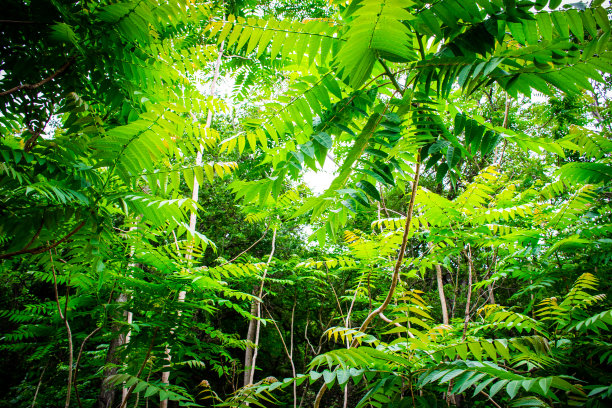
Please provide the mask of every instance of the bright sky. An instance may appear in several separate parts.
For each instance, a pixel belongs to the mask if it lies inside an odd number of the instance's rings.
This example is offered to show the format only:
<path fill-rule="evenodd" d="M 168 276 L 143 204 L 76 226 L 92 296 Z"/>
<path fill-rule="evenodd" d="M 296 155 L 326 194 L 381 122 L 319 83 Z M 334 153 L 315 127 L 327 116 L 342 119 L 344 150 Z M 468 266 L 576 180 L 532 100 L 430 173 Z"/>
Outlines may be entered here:
<path fill-rule="evenodd" d="M 323 169 L 316 172 L 310 169 L 306 171 L 303 177 L 304 183 L 310 188 L 314 195 L 320 195 L 329 187 L 335 176 L 335 171 L 337 170 L 337 166 L 328 156 L 324 163 Z"/>

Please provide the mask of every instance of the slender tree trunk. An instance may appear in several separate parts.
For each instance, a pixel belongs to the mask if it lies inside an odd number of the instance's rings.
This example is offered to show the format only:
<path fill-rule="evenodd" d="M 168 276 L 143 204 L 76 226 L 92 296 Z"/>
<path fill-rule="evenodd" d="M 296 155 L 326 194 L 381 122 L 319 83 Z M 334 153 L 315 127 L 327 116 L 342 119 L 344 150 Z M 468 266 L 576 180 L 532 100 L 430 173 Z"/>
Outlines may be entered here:
<path fill-rule="evenodd" d="M 294 325 L 295 311 L 296 303 L 294 298 L 294 304 L 292 310 L 290 332 L 290 344 L 288 348 L 284 339 L 281 331 L 278 325 L 272 316 L 269 310 L 263 305 L 267 312 L 270 318 L 278 333 L 285 352 L 289 360 L 292 370 L 292 374 L 295 379 L 297 373 L 293 357 L 293 352 L 294 344 L 293 346 L 294 334 Z M 293 396 L 294 400 L 293 407 L 297 408 L 297 384 L 294 380 L 293 385 Z"/>
<path fill-rule="evenodd" d="M 253 354 L 254 348 L 249 344 L 254 344 L 255 340 L 255 319 L 251 319 L 249 322 L 246 340 L 247 342 L 245 353 L 244 371 L 243 386 L 251 385 L 251 368 L 253 365 Z M 257 312 L 257 304 L 254 299 L 251 304 L 250 312 L 252 316 L 256 316 Z M 257 294 L 257 285 L 254 285 L 252 294 Z"/>
<path fill-rule="evenodd" d="M 457 305 L 456 304 L 457 298 L 459 294 L 460 262 L 459 263 L 460 257 L 458 257 L 457 270 L 457 272 L 454 281 L 453 279 L 453 284 L 454 286 L 452 300 L 451 309 L 451 313 L 450 318 L 451 320 L 455 318 L 456 309 Z M 451 280 L 452 278 L 452 272 L 451 274 Z"/>
<path fill-rule="evenodd" d="M 394 268 L 391 285 L 383 303 L 369 314 L 361 325 L 359 331 L 364 332 L 372 321 L 377 316 L 384 316 L 384 312 L 390 303 L 392 299 L 400 277 L 400 271 L 403 264 L 404 255 L 406 250 L 414 208 L 415 201 L 419 183 L 420 171 L 420 156 L 418 154 L 414 178 L 412 185 L 411 196 L 406 215 L 406 221 L 402 241 L 397 259 Z M 327 384 L 323 384 L 316 395 L 313 408 L 319 408 L 323 396 L 327 388 Z M 353 347 L 358 343 L 355 338 L 350 346 Z"/>
<path fill-rule="evenodd" d="M 487 291 L 488 289 L 488 303 L 492 305 L 496 303 L 495 300 L 494 294 L 493 283 L 492 283 L 488 286 Z"/>
<path fill-rule="evenodd" d="M 128 325 L 129 328 L 133 322 L 133 313 L 130 311 L 125 311 L 124 314 L 125 320 Z M 124 386 L 122 390 L 122 404 L 127 399 L 129 395 L 128 391 L 128 387 L 125 386 L 125 382 L 124 381 Z M 128 331 L 125 336 L 124 343 L 125 345 L 129 344 L 131 337 L 131 329 L 128 329 Z M 133 264 L 130 264 L 130 267 L 134 267 L 137 265 Z M 132 254 L 131 254 L 133 257 L 134 250 L 132 247 Z M 126 299 L 127 301 L 127 296 Z"/>
<path fill-rule="evenodd" d="M 105 367 L 103 371 L 103 378 L 100 392 L 98 396 L 97 404 L 98 408 L 112 408 L 116 393 L 116 390 L 114 386 L 108 383 L 108 378 L 113 375 L 117 374 L 119 362 L 118 349 L 126 343 L 126 336 L 122 334 L 118 334 L 117 336 L 113 336 L 109 346 L 105 363 Z M 127 302 L 127 294 L 121 293 L 117 298 L 116 303 L 121 304 Z M 121 324 L 115 323 L 112 329 L 113 333 L 118 333 L 121 329 Z"/>
<path fill-rule="evenodd" d="M 157 334 L 158 328 L 155 328 L 151 339 L 150 344 L 144 359 L 135 377 L 140 377 L 149 358 L 154 344 L 155 339 Z M 135 383 L 128 389 L 127 393 L 123 399 L 120 408 L 125 408 L 127 405 L 127 401 L 129 397 L 132 393 L 135 388 L 139 383 Z"/>
<path fill-rule="evenodd" d="M 442 274 L 442 267 L 438 264 L 435 265 L 438 291 L 440 300 L 442 315 L 443 324 L 448 325 L 449 323 L 449 318 L 446 300 L 443 283 Z"/>
<path fill-rule="evenodd" d="M 468 273 L 467 294 L 466 306 L 465 313 L 463 333 L 462 339 L 465 339 L 467 331 L 468 323 L 470 319 L 470 307 L 472 291 L 472 270 L 473 266 L 471 254 L 471 249 L 469 243 L 467 246 L 467 251 L 464 252 L 467 258 Z"/>
<path fill-rule="evenodd" d="M 216 88 L 216 83 L 219 77 L 220 67 L 223 53 L 224 43 L 222 43 L 220 47 L 214 69 L 213 78 L 209 90 L 210 96 L 213 96 Z M 162 373 L 161 381 L 165 384 L 169 384 L 169 377 L 170 373 L 169 368 L 171 364 L 171 350 L 167 345 L 165 352 L 166 356 L 165 358 L 167 362 L 164 367 L 168 369 Z M 198 203 L 199 195 L 199 183 L 195 177 L 193 183 L 192 200 Z M 194 209 L 190 214 L 190 219 L 189 226 L 191 230 L 195 230 L 197 219 L 197 213 Z M 204 147 L 201 145 L 196 155 L 195 166 L 202 166 L 202 159 Z M 207 113 L 205 128 L 211 128 L 213 113 L 211 109 Z M 178 302 L 184 302 L 186 297 L 186 291 L 180 291 L 178 298 Z M 168 400 L 162 400 L 160 403 L 160 408 L 167 408 L 168 404 Z M 185 258 L 189 261 L 192 259 L 192 252 L 188 250 Z"/>
<path fill-rule="evenodd" d="M 249 331 L 252 323 L 254 322 L 255 326 L 254 332 L 254 347 L 251 348 L 251 365 L 247 367 L 246 362 L 248 355 L 245 355 L 245 368 L 249 373 L 248 381 L 245 385 L 249 385 L 254 383 L 255 370 L 258 351 L 260 329 L 261 327 L 261 303 L 257 300 L 252 300 L 256 305 L 256 315 L 257 319 L 250 320 L 249 325 Z M 272 246 L 262 278 L 262 280 L 259 287 L 258 298 L 262 299 L 265 281 L 268 269 L 275 251 L 277 229 L 274 226 L 272 240 Z M 249 347 L 247 344 L 247 351 Z"/>
<path fill-rule="evenodd" d="M 502 127 L 506 129 L 508 128 L 509 120 L 509 113 L 511 101 L 509 98 L 508 93 L 506 93 L 505 105 L 504 118 L 503 122 Z M 503 146 L 501 150 L 498 162 L 498 166 L 501 166 L 503 162 L 505 152 L 508 142 L 505 138 Z"/>
<path fill-rule="evenodd" d="M 125 335 L 120 333 L 112 338 L 107 353 L 100 392 L 98 396 L 97 403 L 98 408 L 111 408 L 115 399 L 116 391 L 114 385 L 109 384 L 107 379 L 111 376 L 116 375 L 118 371 L 118 366 L 120 363 L 118 353 L 119 348 L 129 343 L 131 335 L 131 330 L 129 330 Z M 124 321 L 130 326 L 133 321 L 133 312 L 125 310 L 123 314 Z M 116 304 L 125 304 L 129 299 L 128 293 L 120 293 L 116 300 Z M 122 324 L 116 323 L 111 327 L 114 334 L 120 332 Z M 137 229 L 137 225 L 131 225 L 127 231 L 132 232 Z M 135 249 L 132 244 L 130 251 L 130 258 L 134 256 Z M 122 393 L 122 401 L 125 399 L 127 388 L 124 387 Z M 127 268 L 133 268 L 137 264 L 129 263 Z M 80 358 L 80 353 L 77 362 L 77 368 Z M 111 298 L 108 299 L 110 304 Z"/>
<path fill-rule="evenodd" d="M 47 361 L 47 363 L 44 367 L 40 376 L 39 381 L 37 385 L 33 399 L 31 406 L 31 408 L 34 408 L 36 402 L 40 387 L 42 383 L 42 380 L 46 371 L 47 367 L 49 363 Z"/>
<path fill-rule="evenodd" d="M 419 182 L 420 172 L 420 157 L 418 157 L 415 172 L 415 174 L 412 187 L 411 198 L 409 203 L 402 241 L 392 277 L 392 282 L 386 297 L 382 304 L 368 315 L 360 327 L 358 331 L 365 331 L 373 319 L 378 315 L 383 314 L 385 310 L 388 306 L 392 299 L 400 277 L 400 271 L 402 266 L 407 244 L 416 196 Z M 356 340 L 354 340 L 352 346 L 356 345 Z"/>
<path fill-rule="evenodd" d="M 75 395 L 78 404 L 80 408 L 82 408 L 82 405 L 79 393 L 77 382 L 78 371 L 80 362 L 83 352 L 85 345 L 89 339 L 102 329 L 102 326 L 99 326 L 90 333 L 83 341 L 79 350 L 76 361 L 74 369 L 73 382 L 73 386 L 75 391 Z"/>
<path fill-rule="evenodd" d="M 56 273 L 51 250 L 49 250 L 54 286 L 54 291 L 57 309 L 60 317 L 65 325 L 67 333 L 69 354 L 68 369 L 67 392 L 65 404 L 65 408 L 69 408 L 72 388 L 73 360 L 74 355 L 71 329 L 67 317 L 68 292 L 66 294 L 66 300 L 65 311 L 63 312 L 59 301 L 57 281 Z"/>

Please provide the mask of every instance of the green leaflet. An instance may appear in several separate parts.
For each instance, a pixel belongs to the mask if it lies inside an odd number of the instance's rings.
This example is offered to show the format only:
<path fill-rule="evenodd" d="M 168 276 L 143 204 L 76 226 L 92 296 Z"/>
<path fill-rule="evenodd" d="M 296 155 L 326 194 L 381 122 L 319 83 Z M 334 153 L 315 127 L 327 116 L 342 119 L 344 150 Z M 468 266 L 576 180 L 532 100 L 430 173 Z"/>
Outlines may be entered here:
<path fill-rule="evenodd" d="M 414 59 L 416 55 L 412 48 L 411 31 L 401 22 L 412 20 L 412 15 L 405 9 L 413 3 L 388 0 L 381 2 L 373 0 L 367 0 L 360 3 L 357 9 L 353 14 L 347 31 L 343 38 L 345 42 L 341 47 L 335 59 L 335 63 L 338 67 L 339 75 L 347 81 L 349 85 L 356 89 L 360 87 L 369 77 L 378 55 L 391 60 L 398 59 L 406 61 Z"/>

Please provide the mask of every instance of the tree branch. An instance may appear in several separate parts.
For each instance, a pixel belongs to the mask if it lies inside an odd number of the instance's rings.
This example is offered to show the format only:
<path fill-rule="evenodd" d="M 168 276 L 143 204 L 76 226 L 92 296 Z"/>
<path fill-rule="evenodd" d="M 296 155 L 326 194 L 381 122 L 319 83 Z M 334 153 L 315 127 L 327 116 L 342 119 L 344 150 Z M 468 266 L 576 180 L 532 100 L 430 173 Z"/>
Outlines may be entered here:
<path fill-rule="evenodd" d="M 22 20 L 0 20 L 0 24 L 46 24 L 46 23 L 34 21 L 26 20 L 20 21 Z"/>
<path fill-rule="evenodd" d="M 467 252 L 465 249 L 463 252 L 467 259 L 468 263 L 467 262 L 468 270 L 468 276 L 467 291 L 468 289 L 466 304 L 463 332 L 462 337 L 462 341 L 465 340 L 467 332 L 468 325 L 470 318 L 470 306 L 472 291 L 472 282 L 473 266 L 471 252 L 471 247 L 469 243 L 467 246 Z"/>
<path fill-rule="evenodd" d="M 32 90 L 37 88 L 43 85 L 57 77 L 62 74 L 74 63 L 75 59 L 76 58 L 72 57 L 63 65 L 56 71 L 48 77 L 36 83 L 32 84 L 22 84 L 5 91 L 0 92 L 0 96 L 5 96 L 18 91 L 23 90 Z"/>
<path fill-rule="evenodd" d="M 385 299 L 381 305 L 369 314 L 359 329 L 362 333 L 367 328 L 376 315 L 382 314 L 391 301 L 398 283 L 400 270 L 402 265 L 408 239 L 413 212 L 417 189 L 418 188 L 420 172 L 420 160 L 417 162 L 410 201 L 408 209 L 402 242 L 396 263 L 394 269 L 391 285 Z M 356 345 L 356 340 L 354 340 L 352 346 Z"/>
<path fill-rule="evenodd" d="M 234 261 L 239 257 L 250 250 L 251 249 L 261 241 L 266 235 L 269 229 L 269 225 L 268 225 L 262 236 L 246 249 L 244 250 L 234 257 L 221 265 L 219 266 L 221 267 L 233 262 Z"/>
<path fill-rule="evenodd" d="M 29 243 L 25 248 L 18 251 L 10 252 L 11 253 L 0 254 L 0 260 L 5 259 L 11 258 L 15 256 L 28 253 L 29 254 L 39 254 L 50 250 L 56 247 L 63 242 L 67 240 L 81 229 L 85 225 L 86 221 L 82 221 L 77 227 L 61 239 L 52 244 L 39 246 L 28 250 Z"/>
<path fill-rule="evenodd" d="M 44 212 L 42 217 L 41 222 L 37 230 L 32 238 L 24 248 L 24 250 L 27 250 L 33 243 L 39 235 L 41 231 L 44 224 Z"/>
<path fill-rule="evenodd" d="M 82 404 L 78 390 L 77 381 L 78 370 L 83 351 L 85 346 L 86 342 L 98 332 L 103 328 L 100 326 L 90 333 L 88 335 L 83 341 L 80 347 L 78 355 L 76 361 L 74 369 L 74 374 L 72 382 L 74 387 L 76 399 L 78 404 L 80 408 L 82 408 Z"/>

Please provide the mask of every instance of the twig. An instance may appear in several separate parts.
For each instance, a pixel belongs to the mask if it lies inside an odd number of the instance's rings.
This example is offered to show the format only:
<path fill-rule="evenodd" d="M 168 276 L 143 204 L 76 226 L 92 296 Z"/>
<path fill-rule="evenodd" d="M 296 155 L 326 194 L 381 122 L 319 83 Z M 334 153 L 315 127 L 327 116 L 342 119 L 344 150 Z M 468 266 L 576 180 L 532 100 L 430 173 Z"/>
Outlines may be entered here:
<path fill-rule="evenodd" d="M 34 130 L 28 125 L 28 130 L 32 135 L 25 141 L 24 146 L 24 152 L 30 152 L 34 148 L 40 136 L 43 132 L 53 116 L 54 102 L 50 108 L 50 112 L 48 117 L 44 124 L 41 125 L 38 130 Z"/>
<path fill-rule="evenodd" d="M 41 231 L 44 224 L 44 212 L 42 217 L 41 222 L 37 230 L 34 235 L 28 243 L 24 248 L 24 250 L 27 250 L 33 243 L 40 234 Z"/>
<path fill-rule="evenodd" d="M 259 347 L 259 339 L 261 324 L 261 315 L 262 317 L 261 309 L 262 303 L 258 300 L 252 300 L 256 302 L 257 310 L 257 317 L 255 333 L 255 346 L 253 350 L 252 363 L 250 369 L 250 384 L 253 384 L 257 358 Z M 277 230 L 276 226 L 273 230 L 272 245 L 271 251 L 268 258 L 265 269 L 263 274 L 261 283 L 259 288 L 258 299 L 262 299 L 265 281 L 267 275 L 268 269 L 274 255 L 276 247 L 276 236 Z"/>
<path fill-rule="evenodd" d="M 276 322 L 272 316 L 268 308 L 263 304 L 262 304 L 274 326 L 277 332 L 282 343 L 283 348 L 288 358 L 292 368 L 292 373 L 294 378 L 296 375 L 296 370 L 292 354 L 293 354 L 293 350 L 290 352 L 284 339 L 281 331 Z M 294 408 L 297 406 L 297 390 L 296 386 L 298 385 L 294 381 L 293 384 Z M 291 313 L 293 317 L 295 310 L 295 303 Z M 291 323 L 293 325 L 293 319 Z"/>
<path fill-rule="evenodd" d="M 33 21 L 27 20 L 0 20 L 0 24 L 45 24 L 47 23 Z"/>
<path fill-rule="evenodd" d="M 404 92 L 401 88 L 394 75 L 385 63 L 383 59 L 379 58 L 379 63 L 382 65 L 386 75 L 389 77 L 393 85 L 402 96 Z"/>
<path fill-rule="evenodd" d="M 344 314 L 338 297 L 333 285 L 329 279 L 329 269 L 325 263 L 326 271 L 326 280 L 330 287 L 336 301 L 336 304 L 339 310 L 341 316 Z"/>
<path fill-rule="evenodd" d="M 502 408 L 499 404 L 494 401 L 486 392 L 482 391 L 480 393 L 487 397 L 490 402 L 497 408 Z"/>
<path fill-rule="evenodd" d="M 508 127 L 509 114 L 510 104 L 511 102 L 509 98 L 507 93 L 506 92 L 505 108 L 503 124 L 502 123 L 503 128 L 507 129 Z M 504 156 L 507 145 L 507 138 L 506 140 L 505 138 L 503 147 L 500 156 L 499 160 L 498 165 L 501 166 Z"/>

